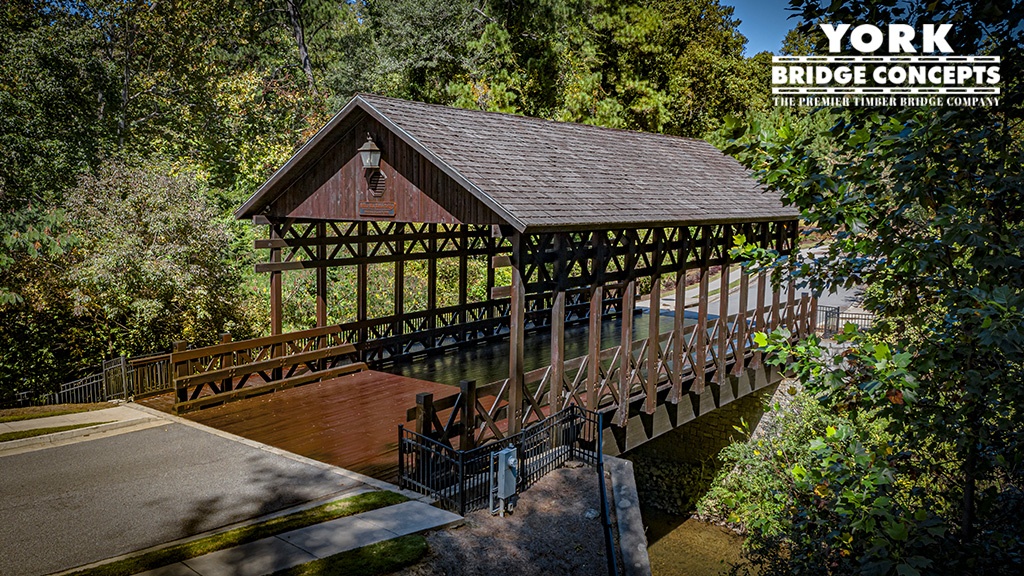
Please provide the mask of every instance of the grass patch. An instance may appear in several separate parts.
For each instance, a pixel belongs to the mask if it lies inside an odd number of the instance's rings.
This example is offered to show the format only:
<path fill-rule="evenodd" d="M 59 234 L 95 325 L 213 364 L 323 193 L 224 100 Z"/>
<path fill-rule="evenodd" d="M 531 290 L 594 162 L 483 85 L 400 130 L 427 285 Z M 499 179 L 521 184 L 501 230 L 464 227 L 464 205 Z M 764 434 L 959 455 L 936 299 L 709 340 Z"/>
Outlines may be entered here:
<path fill-rule="evenodd" d="M 374 576 L 390 573 L 418 562 L 427 553 L 428 547 L 425 537 L 419 535 L 409 535 L 341 553 L 275 573 L 274 576 Z"/>
<path fill-rule="evenodd" d="M 296 529 L 400 503 L 409 500 L 404 496 L 390 491 L 374 491 L 331 502 L 312 508 L 252 525 L 237 528 L 193 541 L 174 545 L 132 557 L 75 572 L 73 576 L 126 576 L 156 568 Z"/>
<path fill-rule="evenodd" d="M 41 428 L 11 432 L 0 434 L 0 442 L 4 442 L 45 435 L 54 433 L 67 431 L 109 423 L 110 422 L 93 422 L 91 423 L 84 423 L 55 427 Z"/>
<path fill-rule="evenodd" d="M 0 423 L 18 421 L 77 413 L 99 410 L 114 407 L 114 405 L 109 403 L 90 403 L 88 404 L 63 404 L 43 406 L 33 406 L 20 408 L 0 409 Z"/>

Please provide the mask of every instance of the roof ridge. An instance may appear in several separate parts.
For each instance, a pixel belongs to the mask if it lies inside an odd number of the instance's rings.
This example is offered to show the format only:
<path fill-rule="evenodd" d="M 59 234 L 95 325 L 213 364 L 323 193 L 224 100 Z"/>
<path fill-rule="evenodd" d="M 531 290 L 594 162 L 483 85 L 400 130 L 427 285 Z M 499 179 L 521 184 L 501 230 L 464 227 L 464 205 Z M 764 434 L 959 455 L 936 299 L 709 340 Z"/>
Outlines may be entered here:
<path fill-rule="evenodd" d="M 459 112 L 475 113 L 496 116 L 503 116 L 521 120 L 587 129 L 588 128 L 627 134 L 703 143 L 713 147 L 707 140 L 701 138 L 653 132 L 623 128 L 616 128 L 579 122 L 556 120 L 521 114 L 473 109 L 441 104 L 410 100 L 389 96 L 364 92 L 357 92 L 352 97 L 377 98 L 402 103 L 442 109 L 448 112 L 454 111 Z"/>

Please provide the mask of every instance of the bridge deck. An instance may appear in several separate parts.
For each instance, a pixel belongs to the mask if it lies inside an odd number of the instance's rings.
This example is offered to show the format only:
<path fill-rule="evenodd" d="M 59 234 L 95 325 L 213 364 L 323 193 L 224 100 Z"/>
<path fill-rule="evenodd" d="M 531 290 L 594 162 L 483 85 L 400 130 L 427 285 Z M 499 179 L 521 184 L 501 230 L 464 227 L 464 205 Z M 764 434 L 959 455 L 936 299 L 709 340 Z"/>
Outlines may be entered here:
<path fill-rule="evenodd" d="M 430 382 L 371 370 L 233 402 L 186 414 L 182 416 L 196 422 L 304 456 L 384 480 L 397 479 L 397 425 L 405 423 L 407 409 L 415 404 L 416 393 L 429 392 L 439 396 L 450 394 L 453 387 Z M 142 401 L 148 405 L 169 411 L 169 401 L 162 403 L 158 397 Z"/>

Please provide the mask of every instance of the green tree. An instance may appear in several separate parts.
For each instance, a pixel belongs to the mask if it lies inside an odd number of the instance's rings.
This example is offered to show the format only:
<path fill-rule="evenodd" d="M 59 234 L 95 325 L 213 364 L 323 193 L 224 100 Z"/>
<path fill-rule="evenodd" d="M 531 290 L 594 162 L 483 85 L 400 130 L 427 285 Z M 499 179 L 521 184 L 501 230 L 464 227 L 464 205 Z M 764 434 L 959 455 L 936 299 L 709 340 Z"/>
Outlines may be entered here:
<path fill-rule="evenodd" d="M 801 212 L 803 221 L 829 239 L 821 254 L 774 261 L 818 292 L 853 282 L 870 285 L 864 304 L 880 319 L 872 335 L 849 335 L 850 350 L 833 362 L 798 353 L 791 356 L 807 387 L 835 413 L 882 424 L 887 441 L 871 443 L 854 428 L 840 440 L 818 431 L 802 440 L 821 450 L 817 470 L 788 468 L 796 481 L 779 525 L 785 526 L 780 537 L 754 534 L 754 556 L 766 561 L 768 572 L 910 574 L 921 573 L 1019 573 L 1024 536 L 1019 519 L 1024 506 L 1020 493 L 1024 432 L 1024 243 L 1024 148 L 1021 137 L 1021 22 L 1024 6 L 1019 2 L 978 3 L 953 0 L 919 5 L 887 0 L 865 3 L 795 2 L 805 22 L 942 22 L 954 24 L 948 36 L 957 54 L 991 54 L 1003 57 L 1000 107 L 886 108 L 836 110 L 837 123 L 827 132 L 833 148 L 829 154 L 812 153 L 817 136 L 795 130 L 753 131 L 762 136 L 744 141 L 746 126 L 737 127 L 733 152 Z M 871 495 L 869 516 L 856 506 Z"/>

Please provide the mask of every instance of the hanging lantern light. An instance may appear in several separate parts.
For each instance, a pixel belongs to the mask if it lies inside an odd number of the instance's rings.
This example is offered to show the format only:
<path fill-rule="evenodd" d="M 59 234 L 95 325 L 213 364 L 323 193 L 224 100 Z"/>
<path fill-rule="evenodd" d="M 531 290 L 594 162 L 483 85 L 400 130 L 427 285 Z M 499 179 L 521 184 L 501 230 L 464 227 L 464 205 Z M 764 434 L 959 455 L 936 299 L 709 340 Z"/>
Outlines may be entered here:
<path fill-rule="evenodd" d="M 367 141 L 358 149 L 363 165 L 364 169 L 373 170 L 380 170 L 380 164 L 381 152 L 369 134 L 367 134 Z"/>

